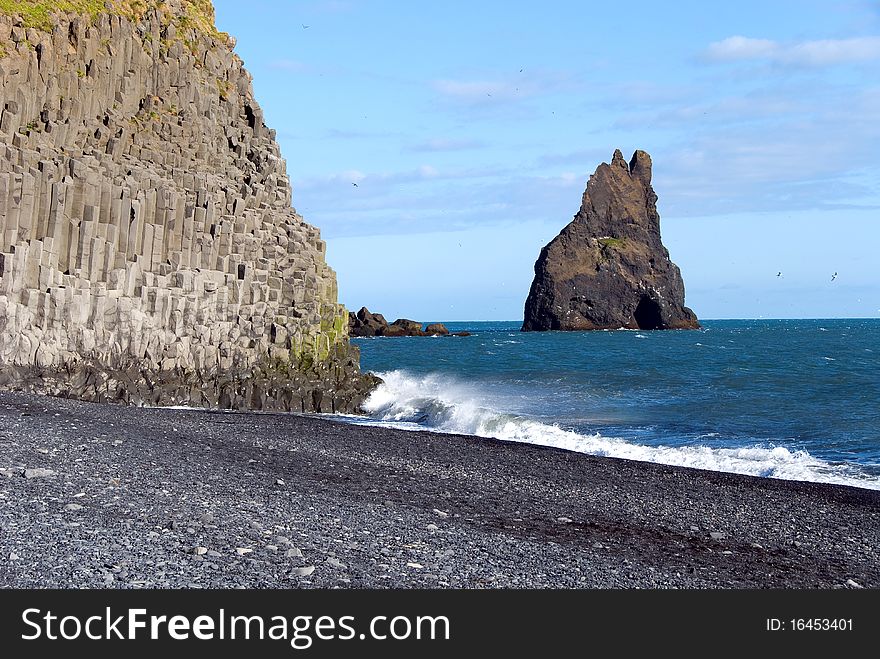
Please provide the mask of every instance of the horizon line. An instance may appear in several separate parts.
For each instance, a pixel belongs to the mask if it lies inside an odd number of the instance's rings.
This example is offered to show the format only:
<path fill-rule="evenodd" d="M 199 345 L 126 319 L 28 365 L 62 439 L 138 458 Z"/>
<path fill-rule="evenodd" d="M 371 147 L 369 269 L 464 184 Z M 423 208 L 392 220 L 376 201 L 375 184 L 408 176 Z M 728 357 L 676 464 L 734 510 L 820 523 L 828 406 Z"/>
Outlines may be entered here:
<path fill-rule="evenodd" d="M 876 316 L 844 316 L 822 317 L 706 317 L 698 319 L 700 322 L 705 321 L 736 320 L 833 320 L 880 320 L 880 315 Z M 441 323 L 491 322 L 524 322 L 520 319 L 449 319 L 443 320 L 431 319 L 417 322 L 430 323 L 436 322 Z"/>

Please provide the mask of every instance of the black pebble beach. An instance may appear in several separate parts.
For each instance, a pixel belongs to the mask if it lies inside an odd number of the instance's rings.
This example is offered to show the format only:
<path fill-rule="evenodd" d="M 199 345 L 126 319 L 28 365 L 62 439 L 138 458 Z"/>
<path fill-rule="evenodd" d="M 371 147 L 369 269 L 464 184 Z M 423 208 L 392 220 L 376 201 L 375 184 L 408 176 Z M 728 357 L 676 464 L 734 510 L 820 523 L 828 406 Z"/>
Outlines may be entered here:
<path fill-rule="evenodd" d="M 4 392 L 0 398 L 0 586 L 7 588 L 486 588 L 877 588 L 880 584 L 880 492 L 843 486 L 783 481 L 620 460 L 471 437 L 361 426 L 310 416 L 123 407 Z"/>

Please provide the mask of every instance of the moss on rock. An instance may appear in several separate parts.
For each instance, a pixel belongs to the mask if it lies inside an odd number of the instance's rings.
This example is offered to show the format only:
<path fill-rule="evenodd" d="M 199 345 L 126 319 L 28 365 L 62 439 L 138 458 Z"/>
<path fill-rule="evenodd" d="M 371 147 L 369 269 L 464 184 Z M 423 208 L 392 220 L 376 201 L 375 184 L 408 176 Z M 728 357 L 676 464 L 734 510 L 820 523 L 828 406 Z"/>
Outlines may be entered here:
<path fill-rule="evenodd" d="M 148 11 L 155 10 L 161 13 L 168 23 L 174 23 L 178 28 L 185 29 L 192 28 L 210 36 L 226 41 L 230 37 L 225 33 L 219 32 L 215 25 L 215 12 L 211 0 L 106 0 L 34 0 L 0 0 L 0 13 L 20 16 L 24 26 L 44 31 L 51 31 L 55 23 L 53 17 L 57 14 L 79 14 L 95 20 L 100 14 L 109 13 L 123 16 L 131 20 L 140 20 Z"/>

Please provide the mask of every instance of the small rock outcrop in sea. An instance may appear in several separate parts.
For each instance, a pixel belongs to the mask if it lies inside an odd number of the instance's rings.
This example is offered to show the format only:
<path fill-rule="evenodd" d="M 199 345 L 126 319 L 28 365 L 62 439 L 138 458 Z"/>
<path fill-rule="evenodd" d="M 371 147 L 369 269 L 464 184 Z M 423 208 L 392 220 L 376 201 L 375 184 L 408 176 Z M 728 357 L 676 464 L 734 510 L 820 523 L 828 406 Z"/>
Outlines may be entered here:
<path fill-rule="evenodd" d="M 459 332 L 451 334 L 447 328 L 441 323 L 432 323 L 423 328 L 422 323 L 407 319 L 398 319 L 389 324 L 382 314 L 370 312 L 366 307 L 362 307 L 357 313 L 349 312 L 349 335 L 359 337 L 366 337 L 381 336 L 385 337 L 404 336 L 469 336 L 469 332 Z"/>
<path fill-rule="evenodd" d="M 684 305 L 684 284 L 678 267 L 670 260 L 668 252 L 661 242 L 657 197 L 651 185 L 652 165 L 650 156 L 645 151 L 637 150 L 628 164 L 619 150 L 615 150 L 611 164 L 602 163 L 590 178 L 583 196 L 580 209 L 573 219 L 542 251 L 534 267 L 535 275 L 525 306 L 523 331 L 618 329 L 694 329 L 700 327 L 696 315 Z"/>
<path fill-rule="evenodd" d="M 217 31 L 209 0 L 115 0 L 111 3 L 24 0 L 0 5 L 0 387 L 96 401 L 294 411 L 356 411 L 376 380 L 359 372 L 357 350 L 348 344 L 346 310 L 338 303 L 335 273 L 325 262 L 325 243 L 291 206 L 291 188 L 279 148 L 254 97 L 249 73 L 233 50 L 234 39 Z"/>

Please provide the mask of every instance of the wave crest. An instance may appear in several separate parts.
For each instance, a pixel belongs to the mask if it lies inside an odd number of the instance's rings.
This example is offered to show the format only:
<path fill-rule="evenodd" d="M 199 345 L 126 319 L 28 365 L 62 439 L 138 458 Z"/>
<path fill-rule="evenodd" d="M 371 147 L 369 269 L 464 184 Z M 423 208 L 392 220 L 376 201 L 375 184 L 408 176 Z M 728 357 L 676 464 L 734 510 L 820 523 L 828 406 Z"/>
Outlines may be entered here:
<path fill-rule="evenodd" d="M 540 445 L 595 455 L 780 479 L 832 483 L 880 490 L 880 479 L 863 473 L 853 466 L 827 463 L 802 450 L 792 451 L 784 447 L 757 446 L 717 448 L 700 445 L 681 447 L 639 445 L 616 437 L 605 437 L 599 433 L 583 434 L 521 415 L 498 411 L 504 400 L 496 401 L 475 386 L 441 375 L 414 376 L 404 371 L 397 370 L 376 374 L 384 381 L 369 397 L 363 406 L 373 423 L 409 429 L 426 429 L 439 432 L 472 435 L 502 440 Z"/>

